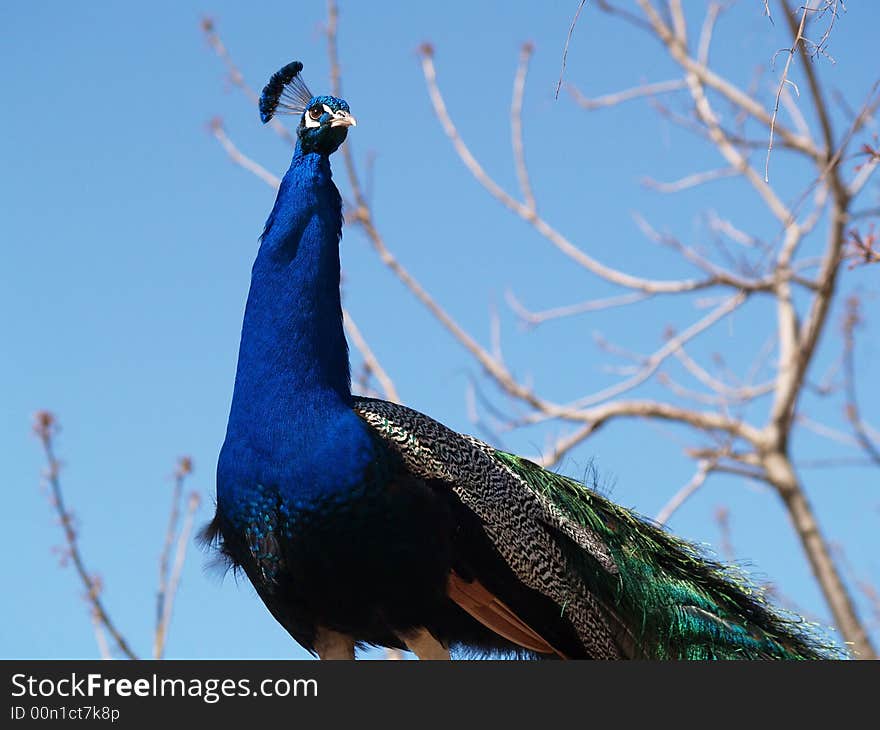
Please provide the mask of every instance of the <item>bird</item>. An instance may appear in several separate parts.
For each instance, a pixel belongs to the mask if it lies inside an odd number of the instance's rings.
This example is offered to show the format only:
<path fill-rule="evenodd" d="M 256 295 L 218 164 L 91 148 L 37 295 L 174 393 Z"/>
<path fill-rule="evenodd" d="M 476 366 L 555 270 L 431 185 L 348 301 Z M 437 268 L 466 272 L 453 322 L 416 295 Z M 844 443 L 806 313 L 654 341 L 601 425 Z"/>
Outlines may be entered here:
<path fill-rule="evenodd" d="M 295 151 L 261 235 L 246 302 L 228 425 L 217 466 L 215 515 L 202 535 L 227 565 L 246 576 L 273 617 L 303 649 L 323 660 L 350 660 L 367 647 L 410 650 L 420 659 L 476 658 L 547 659 L 827 659 L 830 646 L 804 620 L 773 607 L 740 569 L 716 562 L 704 550 L 606 497 L 594 483 L 570 478 L 454 430 L 407 406 L 353 394 L 340 295 L 340 248 L 343 221 L 341 196 L 333 181 L 330 160 L 357 122 L 346 100 L 330 95 L 313 96 L 302 78 L 303 63 L 294 60 L 271 76 L 258 101 L 263 124 L 284 113 L 298 118 Z"/>

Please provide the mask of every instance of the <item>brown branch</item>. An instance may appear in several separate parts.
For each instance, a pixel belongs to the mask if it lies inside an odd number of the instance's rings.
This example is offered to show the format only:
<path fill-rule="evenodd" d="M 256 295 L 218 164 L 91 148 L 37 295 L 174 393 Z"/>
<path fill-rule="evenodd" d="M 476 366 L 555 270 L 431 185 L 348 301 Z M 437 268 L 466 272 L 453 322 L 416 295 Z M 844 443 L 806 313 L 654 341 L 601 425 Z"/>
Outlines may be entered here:
<path fill-rule="evenodd" d="M 544 468 L 548 469 L 556 466 L 567 453 L 591 436 L 595 431 L 597 427 L 593 422 L 588 424 L 565 435 L 557 439 L 551 446 L 548 453 L 543 454 L 534 460 L 535 462 Z"/>
<path fill-rule="evenodd" d="M 684 70 L 696 77 L 698 81 L 720 93 L 729 101 L 769 128 L 770 117 L 762 106 L 752 97 L 689 55 L 686 48 L 678 39 L 656 11 L 648 0 L 637 0 L 647 17 L 650 25 L 656 36 L 667 48 L 673 59 L 681 65 Z M 803 153 L 815 160 L 821 160 L 822 154 L 809 139 L 794 133 L 784 126 L 777 124 L 776 129 L 779 135 L 790 147 Z"/>
<path fill-rule="evenodd" d="M 745 277 L 724 269 L 708 260 L 692 248 L 683 244 L 680 240 L 668 234 L 662 234 L 657 231 L 638 213 L 634 213 L 633 217 L 641 232 L 651 241 L 672 248 L 686 260 L 693 264 L 711 276 L 718 282 L 744 292 L 767 291 L 772 290 L 773 284 L 772 279 L 757 279 Z"/>
<path fill-rule="evenodd" d="M 698 116 L 708 129 L 710 138 L 730 165 L 743 174 L 765 203 L 773 215 L 785 226 L 793 224 L 793 216 L 791 212 L 774 191 L 749 164 L 745 156 L 737 149 L 728 136 L 722 129 L 706 95 L 703 86 L 703 79 L 700 74 L 689 69 L 686 77 Z"/>
<path fill-rule="evenodd" d="M 848 238 L 849 248 L 844 257 L 851 262 L 849 268 L 854 268 L 858 266 L 871 264 L 880 263 L 880 248 L 876 248 L 878 241 L 878 235 L 874 230 L 873 222 L 868 228 L 868 232 L 864 235 L 856 229 L 850 229 Z"/>
<path fill-rule="evenodd" d="M 740 174 L 740 171 L 732 167 L 728 166 L 697 173 L 693 173 L 677 180 L 669 182 L 662 182 L 656 181 L 649 177 L 642 178 L 642 184 L 661 193 L 675 193 L 713 181 L 732 177 Z"/>
<path fill-rule="evenodd" d="M 476 384 L 472 378 L 469 378 L 465 391 L 465 406 L 468 419 L 473 426 L 476 433 L 482 434 L 487 441 L 493 445 L 504 450 L 503 442 L 498 433 L 495 426 L 486 422 L 486 421 L 481 415 L 478 406 L 478 396 Z"/>
<path fill-rule="evenodd" d="M 714 514 L 714 519 L 718 527 L 720 535 L 720 553 L 727 560 L 731 562 L 735 559 L 735 552 L 732 541 L 732 533 L 730 525 L 730 510 L 725 506 L 721 505 L 716 508 Z"/>
<path fill-rule="evenodd" d="M 408 272 L 387 247 L 380 233 L 373 223 L 372 214 L 368 207 L 360 207 L 356 212 L 355 220 L 368 237 L 381 261 L 428 310 L 434 317 L 482 366 L 487 373 L 491 377 L 506 391 L 541 411 L 557 413 L 564 410 L 541 399 L 528 387 L 516 381 L 503 363 L 497 360 L 454 320 L 416 279 Z"/>
<path fill-rule="evenodd" d="M 691 479 L 674 494 L 667 503 L 663 506 L 654 519 L 659 525 L 664 525 L 681 506 L 695 493 L 702 487 L 717 461 L 706 459 L 698 462 L 697 470 Z"/>
<path fill-rule="evenodd" d="M 858 446 L 858 442 L 851 434 L 838 430 L 816 421 L 808 417 L 802 413 L 798 413 L 795 418 L 795 422 L 815 434 L 839 443 L 850 446 Z"/>
<path fill-rule="evenodd" d="M 101 591 L 100 581 L 87 571 L 79 546 L 78 537 L 73 525 L 73 519 L 65 504 L 60 481 L 61 464 L 54 453 L 54 438 L 59 429 L 58 421 L 50 411 L 40 411 L 35 414 L 33 428 L 42 445 L 47 463 L 46 479 L 51 493 L 51 503 L 57 514 L 63 531 L 67 547 L 67 553 L 86 591 L 86 597 L 91 609 L 92 619 L 105 629 L 112 638 L 121 653 L 130 659 L 138 659 L 126 640 L 110 618 L 100 597 Z"/>
<path fill-rule="evenodd" d="M 731 241 L 747 248 L 754 248 L 767 249 L 769 245 L 756 237 L 737 228 L 730 220 L 720 217 L 715 210 L 709 210 L 707 214 L 709 227 L 714 231 L 724 235 Z"/>
<path fill-rule="evenodd" d="M 510 116 L 511 122 L 511 132 L 513 153 L 517 175 L 525 204 L 527 208 L 534 212 L 536 211 L 536 202 L 531 186 L 524 155 L 522 131 L 522 108 L 525 84 L 529 61 L 534 49 L 531 43 L 524 43 L 521 49 L 519 63 L 514 82 Z"/>
<path fill-rule="evenodd" d="M 729 402 L 742 402 L 751 400 L 773 392 L 775 385 L 775 381 L 770 381 L 757 385 L 748 386 L 732 387 L 714 377 L 687 354 L 685 348 L 681 347 L 674 353 L 684 367 L 694 378 Z"/>
<path fill-rule="evenodd" d="M 153 659 L 159 659 L 163 657 L 167 636 L 168 626 L 165 621 L 165 605 L 168 598 L 171 551 L 178 525 L 183 486 L 186 479 L 192 472 L 192 461 L 190 457 L 181 457 L 178 461 L 173 477 L 172 499 L 169 520 L 159 561 L 159 574 L 154 636 Z"/>
<path fill-rule="evenodd" d="M 781 100 L 792 119 L 795 126 L 801 135 L 812 138 L 808 123 L 793 97 L 790 89 L 787 84 L 781 93 Z M 791 86 L 797 90 L 797 88 L 792 81 Z"/>
<path fill-rule="evenodd" d="M 227 135 L 219 118 L 215 118 L 210 122 L 209 127 L 212 134 L 220 143 L 224 150 L 233 162 L 257 177 L 276 190 L 280 187 L 281 180 L 263 167 L 241 152 Z"/>
<path fill-rule="evenodd" d="M 374 222 L 371 208 L 363 193 L 349 144 L 341 147 L 356 208 L 351 215 L 351 221 L 360 226 L 371 243 L 380 260 L 429 311 L 442 326 L 482 365 L 485 370 L 504 390 L 539 410 L 547 412 L 560 412 L 561 408 L 536 396 L 530 388 L 516 381 L 504 364 L 495 358 L 455 321 L 402 265 L 388 248 Z M 327 26 L 328 50 L 330 55 L 331 77 L 336 85 L 333 91 L 339 93 L 340 76 L 338 71 L 339 65 L 335 40 L 338 26 L 338 13 L 334 0 L 328 0 L 328 13 L 329 21 Z"/>
<path fill-rule="evenodd" d="M 840 631 L 858 659 L 876 659 L 876 654 L 864 626 L 860 620 L 851 596 L 842 579 L 820 530 L 815 515 L 787 454 L 774 450 L 763 454 L 762 462 L 767 474 L 767 481 L 774 486 L 781 497 L 803 547 L 813 572 Z"/>
<path fill-rule="evenodd" d="M 847 189 L 847 194 L 849 198 L 854 198 L 858 195 L 868 182 L 880 164 L 880 152 L 872 149 L 871 151 L 872 155 L 868 162 L 864 163 L 860 168 L 856 176 L 852 181 Z M 864 216 L 866 212 L 871 213 L 868 211 L 863 211 L 860 215 Z"/>
<path fill-rule="evenodd" d="M 799 469 L 838 469 L 841 467 L 872 467 L 876 466 L 876 462 L 872 459 L 865 457 L 820 457 L 812 459 L 806 459 L 798 460 L 794 465 Z"/>
<path fill-rule="evenodd" d="M 678 293 L 707 288 L 722 283 L 714 278 L 699 280 L 657 281 L 636 277 L 603 265 L 580 249 L 546 222 L 525 204 L 515 199 L 506 192 L 488 175 L 463 141 L 449 115 L 436 80 L 436 72 L 433 62 L 433 49 L 426 44 L 421 50 L 422 68 L 428 90 L 436 115 L 462 162 L 480 184 L 496 199 L 531 225 L 541 235 L 567 256 L 596 275 L 614 284 L 648 293 Z"/>
<path fill-rule="evenodd" d="M 626 9 L 620 8 L 606 0 L 596 0 L 596 4 L 599 9 L 610 15 L 615 15 L 621 18 L 634 27 L 651 32 L 652 28 L 644 19 Z"/>
<path fill-rule="evenodd" d="M 92 609 L 91 615 L 96 641 L 98 645 L 100 655 L 102 660 L 111 660 L 112 656 L 103 625 L 100 619 Z"/>
<path fill-rule="evenodd" d="M 195 514 L 200 506 L 200 496 L 195 492 L 191 492 L 187 501 L 187 507 L 182 527 L 179 534 L 175 551 L 175 557 L 168 584 L 167 593 L 163 606 L 163 612 L 161 621 L 162 631 L 162 641 L 159 645 L 160 653 L 155 657 L 160 659 L 164 648 L 164 641 L 171 623 L 174 601 L 177 595 L 187 550 L 192 532 Z"/>
<path fill-rule="evenodd" d="M 662 363 L 689 341 L 709 328 L 742 305 L 748 296 L 744 293 L 739 293 L 725 301 L 711 312 L 678 334 L 670 338 L 657 350 L 649 356 L 643 359 L 643 366 L 632 377 L 585 397 L 577 399 L 570 407 L 578 409 L 601 402 L 620 395 L 643 383 L 656 372 Z"/>
<path fill-rule="evenodd" d="M 563 412 L 560 417 L 572 420 L 582 420 L 594 424 L 594 430 L 617 418 L 633 418 L 654 419 L 673 422 L 710 432 L 716 431 L 726 433 L 754 444 L 759 442 L 761 435 L 759 431 L 745 422 L 713 412 L 688 409 L 661 402 L 649 400 L 635 401 L 616 401 L 572 414 Z"/>
<path fill-rule="evenodd" d="M 588 110 L 609 107 L 634 99 L 657 95 L 685 89 L 687 84 L 680 78 L 666 81 L 645 84 L 618 92 L 608 94 L 593 98 L 587 97 L 574 86 L 570 84 L 565 85 L 578 105 Z"/>
<path fill-rule="evenodd" d="M 606 298 L 589 300 L 576 304 L 538 311 L 530 311 L 521 303 L 509 289 L 506 293 L 506 299 L 510 307 L 526 326 L 532 327 L 537 326 L 547 321 L 626 305 L 643 301 L 654 295 L 637 292 Z"/>
<path fill-rule="evenodd" d="M 774 132 L 813 159 L 821 168 L 819 182 L 826 181 L 833 195 L 828 244 L 815 284 L 812 303 L 805 324 L 800 328 L 790 289 L 792 257 L 805 233 L 793 216 L 806 194 L 791 209 L 782 202 L 774 191 L 748 164 L 746 159 L 721 127 L 702 86 L 713 88 L 750 115 L 769 126 L 771 119 L 753 100 L 690 57 L 683 39 L 670 28 L 648 0 L 637 0 L 654 31 L 671 55 L 686 71 L 688 84 L 698 114 L 720 152 L 730 164 L 740 170 L 784 228 L 785 236 L 777 262 L 774 292 L 778 303 L 780 365 L 770 422 L 753 442 L 760 453 L 767 480 L 774 486 L 784 502 L 814 573 L 842 633 L 858 655 L 867 658 L 875 656 L 873 648 L 819 530 L 814 514 L 787 454 L 794 405 L 804 383 L 804 376 L 825 323 L 840 266 L 843 232 L 849 200 L 836 171 L 850 134 L 832 156 L 833 138 L 827 113 L 813 69 L 807 63 L 805 71 L 823 131 L 824 151 L 819 151 L 811 141 L 793 133 L 776 123 Z"/>
<path fill-rule="evenodd" d="M 828 106 L 823 97 L 819 81 L 803 41 L 799 47 L 803 62 L 804 71 L 813 101 L 813 105 L 819 120 L 824 148 L 822 161 L 828 163 L 825 167 L 836 171 L 836 162 L 833 163 L 832 151 L 834 147 L 834 138 Z M 783 15 L 795 40 L 792 48 L 798 48 L 797 38 L 802 40 L 803 20 L 809 7 L 808 2 L 804 9 L 804 15 L 799 25 L 795 16 L 788 6 L 786 0 L 779 0 L 783 10 Z M 830 178 L 830 185 L 838 202 L 842 202 L 845 192 L 837 174 L 832 174 Z M 841 147 L 840 154 L 844 151 Z"/>
<path fill-rule="evenodd" d="M 680 398 L 686 400 L 706 406 L 714 406 L 723 410 L 723 412 L 728 413 L 731 405 L 730 401 L 722 395 L 711 395 L 685 387 L 676 381 L 666 373 L 659 373 L 657 377 L 658 382 Z"/>
<path fill-rule="evenodd" d="M 826 246 L 819 272 L 812 286 L 815 292 L 806 318 L 799 331 L 796 316 L 791 302 L 787 274 L 790 268 L 790 261 L 805 229 L 791 224 L 777 262 L 777 269 L 780 273 L 777 289 L 781 342 L 779 381 L 771 419 L 771 428 L 767 434 L 770 439 L 783 444 L 787 433 L 783 426 L 790 422 L 796 401 L 820 336 L 825 327 L 844 255 L 845 230 L 851 198 L 839 175 L 839 162 L 862 117 L 871 106 L 871 99 L 877 87 L 875 82 L 858 116 L 833 155 L 828 147 L 828 159 L 814 185 L 827 178 L 833 198 Z M 815 104 L 819 107 L 823 106 L 822 96 L 813 69 L 807 63 L 807 73 Z M 823 131 L 828 145 L 832 145 L 833 135 L 825 111 Z"/>
<path fill-rule="evenodd" d="M 786 83 L 793 83 L 788 80 L 788 75 L 791 63 L 803 38 L 803 33 L 808 12 L 811 8 L 807 5 L 804 6 L 799 26 L 797 28 L 793 45 L 787 50 L 788 54 L 778 88 L 776 93 L 774 107 L 770 121 L 769 141 L 765 163 L 765 173 L 764 178 L 765 182 L 769 182 L 769 166 L 774 137 L 776 123 L 781 97 Z M 786 8 L 785 16 L 789 15 Z M 798 91 L 796 85 L 794 90 Z"/>
<path fill-rule="evenodd" d="M 704 66 L 708 64 L 710 47 L 715 25 L 719 16 L 725 9 L 724 5 L 720 2 L 713 1 L 709 3 L 702 27 L 698 43 L 697 61 Z"/>
<path fill-rule="evenodd" d="M 400 398 L 394 383 L 382 366 L 352 318 L 350 312 L 343 309 L 343 322 L 345 330 L 353 344 L 360 353 L 369 372 L 375 376 L 387 400 L 394 402 L 400 402 Z"/>

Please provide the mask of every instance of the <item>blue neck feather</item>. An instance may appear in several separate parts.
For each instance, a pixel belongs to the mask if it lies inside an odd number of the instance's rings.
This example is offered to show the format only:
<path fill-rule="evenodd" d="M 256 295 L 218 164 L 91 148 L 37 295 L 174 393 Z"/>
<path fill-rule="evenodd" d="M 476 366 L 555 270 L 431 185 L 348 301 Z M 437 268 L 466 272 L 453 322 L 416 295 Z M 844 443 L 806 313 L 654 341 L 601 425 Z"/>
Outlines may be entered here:
<path fill-rule="evenodd" d="M 364 425 L 352 411 L 348 351 L 342 324 L 339 245 L 342 222 L 340 195 L 333 182 L 327 155 L 303 152 L 299 143 L 261 238 L 261 245 L 253 269 L 243 326 L 236 379 L 226 439 L 218 468 L 220 494 L 261 486 L 277 487 L 283 494 L 304 498 L 352 486 L 359 480 L 369 456 L 370 446 Z"/>

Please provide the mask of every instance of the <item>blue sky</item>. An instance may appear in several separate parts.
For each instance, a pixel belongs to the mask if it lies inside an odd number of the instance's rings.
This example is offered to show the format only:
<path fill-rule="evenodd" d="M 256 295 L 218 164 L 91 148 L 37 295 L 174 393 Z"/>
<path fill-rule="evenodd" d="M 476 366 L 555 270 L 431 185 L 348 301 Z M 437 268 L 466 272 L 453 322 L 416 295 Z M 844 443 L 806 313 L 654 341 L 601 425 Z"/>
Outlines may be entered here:
<path fill-rule="evenodd" d="M 29 422 L 37 408 L 54 410 L 64 427 L 58 442 L 65 492 L 78 520 L 85 561 L 106 583 L 105 603 L 138 652 L 149 653 L 157 568 L 176 457 L 191 453 L 196 469 L 191 484 L 206 496 L 199 522 L 209 519 L 216 457 L 224 434 L 250 266 L 274 192 L 228 160 L 206 127 L 218 115 L 239 147 L 278 176 L 287 168 L 291 151 L 259 121 L 255 108 L 232 87 L 199 31 L 199 19 L 210 14 L 251 85 L 259 87 L 282 64 L 298 57 L 313 93 L 328 90 L 322 2 L 217 2 L 159 2 L 146 11 L 130 3 L 4 3 L 0 9 L 0 75 L 3 85 L 0 198 L 2 348 L 0 378 L 6 385 L 0 410 L 0 473 L 7 502 L 0 515 L 7 593 L 0 630 L 0 657 L 90 657 L 98 655 L 79 583 L 51 550 L 62 538 L 39 484 L 43 458 Z M 462 134 L 493 177 L 515 193 L 507 119 L 518 48 L 528 39 L 537 46 L 523 108 L 527 155 L 542 215 L 584 249 L 608 264 L 657 279 L 693 274 L 678 258 L 645 241 L 631 219 L 634 211 L 693 245 L 705 234 L 700 212 L 712 207 L 753 233 L 772 239 L 777 232 L 765 210 L 741 181 L 723 180 L 670 198 L 641 186 L 643 175 L 668 180 L 723 165 L 715 150 L 658 117 L 644 101 L 588 114 L 554 90 L 574 2 L 454 2 L 441 3 L 345 2 L 340 36 L 345 94 L 359 123 L 349 138 L 359 159 L 375 154 L 372 184 L 376 221 L 394 253 L 476 338 L 489 345 L 489 306 L 499 309 L 505 355 L 515 372 L 553 400 L 567 401 L 615 381 L 592 337 L 597 331 L 625 347 L 650 352 L 668 323 L 682 328 L 702 316 L 691 298 L 659 302 L 553 323 L 525 333 L 503 300 L 508 288 L 535 310 L 613 294 L 616 290 L 573 266 L 531 229 L 489 198 L 460 164 L 431 111 L 415 49 L 427 39 L 435 45 L 439 81 Z M 478 368 L 378 261 L 365 238 L 352 227 L 342 239 L 346 303 L 407 403 L 462 431 L 471 431 L 463 392 Z M 777 496 L 740 478 L 713 478 L 671 521 L 676 533 L 717 545 L 716 508 L 728 507 L 737 558 L 820 621 L 829 616 Z M 302 650 L 273 622 L 249 586 L 208 572 L 204 554 L 190 552 L 168 645 L 171 658 L 304 657 Z M 579 476 L 591 458 L 614 499 L 652 516 L 693 473 L 681 446 L 698 442 L 681 430 L 624 421 L 602 430 L 560 466 Z M 591 96 L 672 77 L 674 69 L 656 42 L 587 5 L 572 39 L 565 77 Z M 880 501 L 876 468 L 801 469 L 827 539 L 842 546 L 855 577 L 880 584 Z M 742 2 L 718 30 L 712 55 L 718 69 L 745 88 L 760 68 L 765 100 L 775 77 L 769 59 L 789 41 L 750 4 Z M 880 7 L 854 4 L 835 26 L 827 58 L 817 63 L 823 78 L 857 108 L 871 86 Z M 877 270 L 848 271 L 841 290 L 866 296 L 858 360 L 862 404 L 868 420 L 878 424 Z M 760 346 L 773 309 L 754 301 L 693 347 L 705 363 L 720 349 L 732 370 L 749 363 Z M 772 178 L 789 201 L 805 187 L 804 169 L 781 150 L 772 158 Z M 859 454 L 804 431 L 793 445 L 799 460 Z M 534 456 L 561 427 L 551 426 L 504 435 L 504 447 Z M 809 397 L 803 406 L 813 419 L 846 430 L 840 401 Z M 814 372 L 817 380 L 839 354 L 839 338 L 830 331 Z M 821 232 L 806 242 L 805 253 L 821 250 Z M 505 402 L 485 381 L 481 387 L 497 405 Z M 798 104 L 812 120 L 807 93 Z M 876 185 L 864 201 L 877 205 Z M 652 385 L 643 394 L 666 394 Z"/>

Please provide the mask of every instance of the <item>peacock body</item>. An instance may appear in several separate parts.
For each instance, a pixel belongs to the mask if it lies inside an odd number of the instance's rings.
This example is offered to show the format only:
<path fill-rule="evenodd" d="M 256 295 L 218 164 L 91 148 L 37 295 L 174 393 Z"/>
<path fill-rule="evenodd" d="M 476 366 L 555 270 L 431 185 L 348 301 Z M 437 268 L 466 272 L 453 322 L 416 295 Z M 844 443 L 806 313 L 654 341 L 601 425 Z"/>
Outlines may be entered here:
<path fill-rule="evenodd" d="M 300 645 L 324 658 L 353 658 L 356 645 L 410 648 L 423 657 L 443 656 L 449 647 L 482 654 L 580 659 L 822 658 L 826 654 L 796 619 L 786 619 L 734 572 L 706 559 L 700 551 L 580 483 L 455 432 L 411 408 L 351 394 L 348 352 L 342 325 L 339 248 L 342 227 L 341 198 L 332 180 L 329 158 L 356 123 L 344 99 L 311 96 L 300 77 L 302 65 L 295 62 L 276 72 L 264 90 L 259 109 L 264 122 L 280 111 L 300 115 L 297 146 L 262 235 L 248 296 L 227 433 L 217 465 L 217 512 L 207 532 L 230 563 L 245 573 L 272 614 Z"/>

